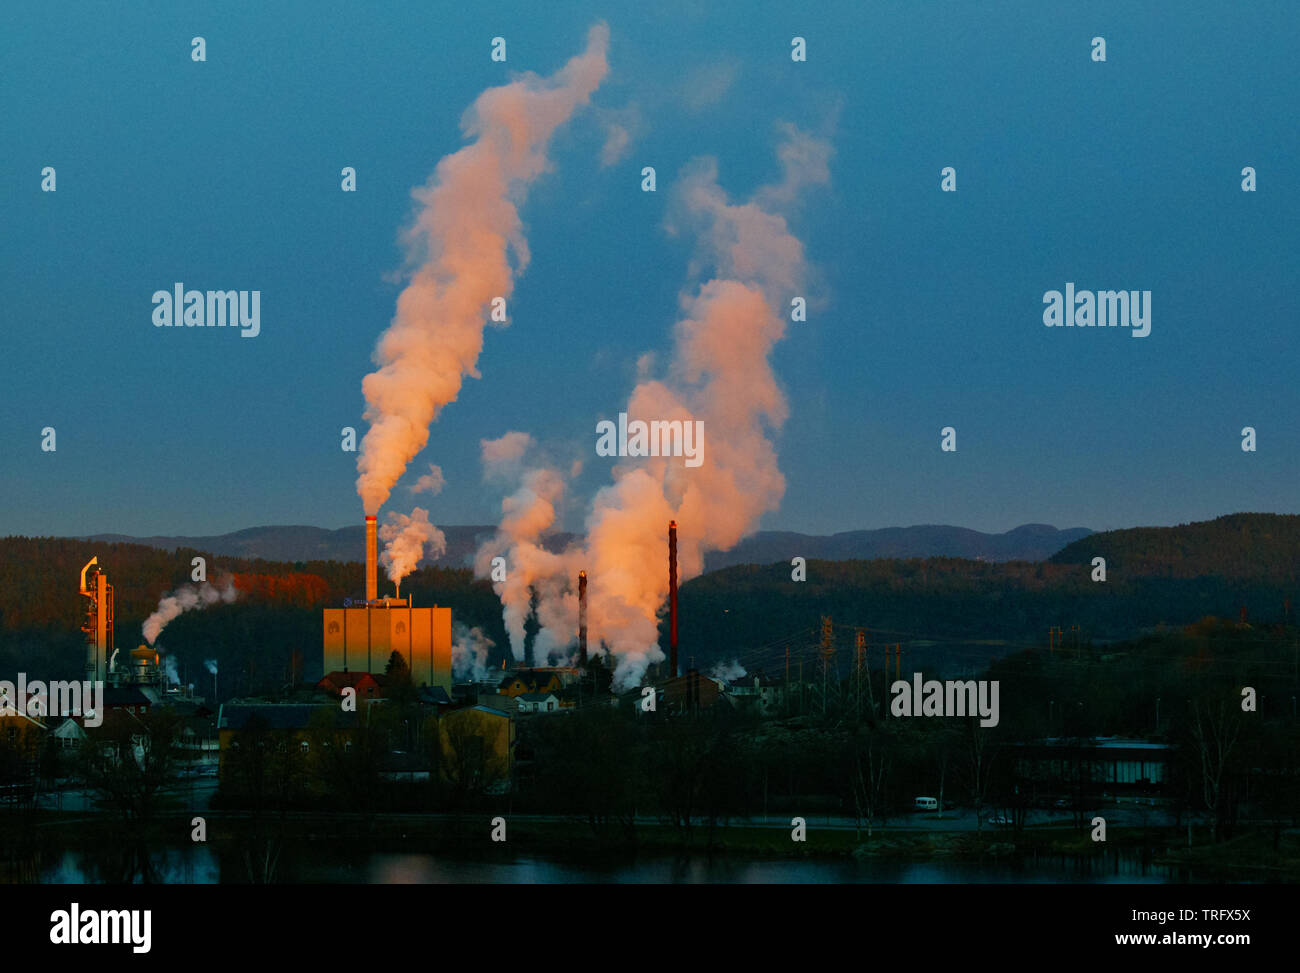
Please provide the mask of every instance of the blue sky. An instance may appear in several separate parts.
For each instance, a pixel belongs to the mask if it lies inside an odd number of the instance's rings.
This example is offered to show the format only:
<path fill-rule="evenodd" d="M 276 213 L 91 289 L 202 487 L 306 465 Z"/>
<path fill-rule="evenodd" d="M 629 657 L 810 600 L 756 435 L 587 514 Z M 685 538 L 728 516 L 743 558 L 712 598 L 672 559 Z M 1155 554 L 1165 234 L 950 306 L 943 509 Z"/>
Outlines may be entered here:
<path fill-rule="evenodd" d="M 482 485 L 478 442 L 516 428 L 586 456 L 581 494 L 609 482 L 609 465 L 594 458 L 595 424 L 624 406 L 643 352 L 667 352 L 692 247 L 663 230 L 672 179 L 692 157 L 716 156 L 720 183 L 737 199 L 781 176 L 773 153 L 782 121 L 831 136 L 831 186 L 809 190 L 793 226 L 818 274 L 809 322 L 790 325 L 772 360 L 791 407 L 777 441 L 787 494 L 761 526 L 819 532 L 926 522 L 1002 530 L 1028 521 L 1097 528 L 1177 523 L 1246 509 L 1295 513 L 1300 457 L 1294 291 L 1300 238 L 1297 204 L 1300 4 L 1172 3 L 825 3 L 797 13 L 797 4 L 502 4 L 490 14 L 451 4 L 158 4 L 33 6 L 0 14 L 0 290 L 7 326 L 0 400 L 0 534 L 211 533 L 276 522 L 339 526 L 360 520 L 354 455 L 339 450 L 340 427 L 363 429 L 361 386 L 376 339 L 392 319 L 412 191 L 461 140 L 459 116 L 482 90 L 526 69 L 548 75 L 581 49 L 588 26 L 610 24 L 609 78 L 552 144 L 553 170 L 534 184 L 522 211 L 533 260 L 514 288 L 510 328 L 488 330 L 480 371 L 442 416 L 404 483 L 438 462 L 448 483 L 436 499 L 395 492 L 396 506 L 427 505 L 436 524 L 495 522 L 500 497 Z M 261 335 L 153 328 L 150 296 L 173 285 L 262 291 Z M 1042 294 L 1065 285 L 1152 291 L 1151 336 L 1042 327 Z M 602 167 L 603 118 L 636 118 L 628 154 Z M 656 166 L 661 192 L 640 192 L 641 166 Z M 356 167 L 359 192 L 339 192 L 339 169 Z M 790 62 L 791 36 L 808 38 L 808 62 Z M 940 452 L 940 428 L 957 427 L 958 452 Z M 941 194 L 939 171 L 955 166 L 959 191 Z M 494 35 L 507 38 L 507 64 L 488 59 Z M 57 167 L 57 193 L 39 191 L 44 165 Z M 1255 166 L 1260 190 L 1242 193 L 1240 169 Z M 1258 452 L 1240 450 L 1242 426 L 1258 429 Z M 207 39 L 207 63 L 189 60 L 192 36 Z M 1106 37 L 1107 63 L 1089 59 L 1094 35 Z M 57 452 L 40 451 L 42 427 L 56 427 Z"/>

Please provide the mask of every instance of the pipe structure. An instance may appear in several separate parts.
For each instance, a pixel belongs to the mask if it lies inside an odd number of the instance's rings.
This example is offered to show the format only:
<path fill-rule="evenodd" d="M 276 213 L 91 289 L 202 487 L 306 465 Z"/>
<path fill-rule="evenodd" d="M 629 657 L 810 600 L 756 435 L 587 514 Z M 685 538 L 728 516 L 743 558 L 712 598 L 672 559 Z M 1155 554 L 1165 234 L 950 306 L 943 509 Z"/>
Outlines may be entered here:
<path fill-rule="evenodd" d="M 670 521 L 668 538 L 669 546 L 670 655 L 670 679 L 678 676 L 678 605 L 677 568 L 677 526 L 675 521 Z"/>
<path fill-rule="evenodd" d="M 587 617 L 587 576 L 585 571 L 580 571 L 578 585 L 579 609 L 579 657 L 580 665 L 584 667 L 588 664 Z"/>

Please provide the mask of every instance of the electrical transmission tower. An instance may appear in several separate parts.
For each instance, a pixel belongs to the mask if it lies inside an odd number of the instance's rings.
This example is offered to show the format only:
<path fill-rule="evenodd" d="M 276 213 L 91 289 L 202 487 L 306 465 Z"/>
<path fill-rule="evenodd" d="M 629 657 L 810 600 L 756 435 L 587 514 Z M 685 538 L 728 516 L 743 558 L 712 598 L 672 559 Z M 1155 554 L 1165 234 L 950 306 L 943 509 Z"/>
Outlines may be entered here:
<path fill-rule="evenodd" d="M 854 666 L 853 670 L 851 707 L 856 719 L 860 719 L 864 708 L 871 707 L 874 713 L 874 700 L 871 691 L 865 630 L 860 628 L 856 632 Z"/>
<path fill-rule="evenodd" d="M 835 657 L 835 646 L 832 619 L 828 616 L 822 617 L 821 638 L 819 647 L 822 675 L 821 710 L 823 717 L 831 711 L 833 702 L 838 699 L 839 680 Z"/>

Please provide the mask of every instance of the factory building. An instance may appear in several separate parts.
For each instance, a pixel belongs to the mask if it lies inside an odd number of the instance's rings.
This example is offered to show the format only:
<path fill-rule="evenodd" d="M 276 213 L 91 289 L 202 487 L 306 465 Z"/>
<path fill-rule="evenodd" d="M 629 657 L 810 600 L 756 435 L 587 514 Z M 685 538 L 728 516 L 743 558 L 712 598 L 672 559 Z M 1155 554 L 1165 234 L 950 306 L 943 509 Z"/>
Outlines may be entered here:
<path fill-rule="evenodd" d="M 323 613 L 323 669 L 324 673 L 343 672 L 384 673 L 392 652 L 399 652 L 409 669 L 414 686 L 442 687 L 449 696 L 452 688 L 451 673 L 452 617 L 449 607 L 413 607 L 409 595 L 404 599 L 377 596 L 377 565 L 376 518 L 366 517 L 366 600 L 364 604 L 341 608 L 326 608 Z"/>
<path fill-rule="evenodd" d="M 440 686 L 449 693 L 451 689 L 451 609 L 446 607 L 411 607 L 409 599 L 359 607 L 324 609 L 324 669 L 326 673 L 341 672 L 384 673 L 393 650 L 399 652 L 409 668 L 414 686 Z"/>

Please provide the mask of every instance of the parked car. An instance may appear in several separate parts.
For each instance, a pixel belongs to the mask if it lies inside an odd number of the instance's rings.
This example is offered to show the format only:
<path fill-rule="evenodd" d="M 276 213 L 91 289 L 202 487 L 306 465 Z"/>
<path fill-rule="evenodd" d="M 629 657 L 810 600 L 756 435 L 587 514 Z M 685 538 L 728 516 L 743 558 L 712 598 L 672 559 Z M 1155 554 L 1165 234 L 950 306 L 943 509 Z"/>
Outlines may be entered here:
<path fill-rule="evenodd" d="M 914 799 L 914 810 L 919 811 L 931 811 L 938 810 L 938 802 L 936 798 L 930 797 L 919 796 Z"/>
<path fill-rule="evenodd" d="M 1011 817 L 1001 814 L 991 815 L 988 819 L 988 823 L 992 826 L 1011 826 L 1013 823 Z"/>

